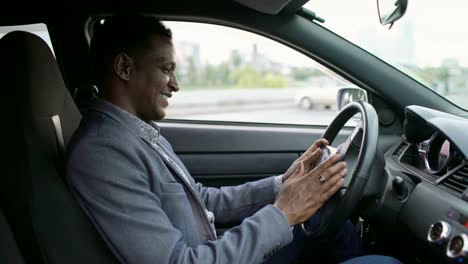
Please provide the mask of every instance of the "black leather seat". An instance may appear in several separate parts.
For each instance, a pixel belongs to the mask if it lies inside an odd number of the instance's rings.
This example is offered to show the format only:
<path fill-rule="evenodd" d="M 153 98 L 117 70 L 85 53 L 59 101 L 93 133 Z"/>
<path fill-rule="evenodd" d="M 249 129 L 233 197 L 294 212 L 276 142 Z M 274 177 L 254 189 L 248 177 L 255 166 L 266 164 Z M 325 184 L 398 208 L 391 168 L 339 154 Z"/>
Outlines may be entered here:
<path fill-rule="evenodd" d="M 0 106 L 3 113 L 1 135 L 3 149 L 2 172 L 0 188 L 0 202 L 26 262 L 33 263 L 112 263 L 116 261 L 88 219 L 74 200 L 63 179 L 63 150 L 79 123 L 81 116 L 66 87 L 54 56 L 46 43 L 39 37 L 30 33 L 17 31 L 6 34 L 0 41 L 0 50 L 2 61 L 0 75 L 3 102 Z"/>
<path fill-rule="evenodd" d="M 0 263 L 5 264 L 20 264 L 24 263 L 23 258 L 19 250 L 15 239 L 12 233 L 9 225 L 7 222 L 2 210 L 0 210 Z"/>

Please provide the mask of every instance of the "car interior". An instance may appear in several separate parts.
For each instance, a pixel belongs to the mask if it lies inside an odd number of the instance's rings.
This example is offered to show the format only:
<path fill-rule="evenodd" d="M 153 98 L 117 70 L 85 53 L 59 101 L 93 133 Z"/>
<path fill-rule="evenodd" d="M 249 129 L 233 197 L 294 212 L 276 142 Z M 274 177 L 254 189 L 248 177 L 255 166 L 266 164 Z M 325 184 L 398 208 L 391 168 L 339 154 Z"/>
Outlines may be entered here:
<path fill-rule="evenodd" d="M 443 98 L 414 79 L 343 38 L 321 26 L 315 13 L 301 8 L 308 0 L 250 1 L 246 0 L 204 1 L 135 1 L 122 4 L 103 1 L 92 2 L 74 1 L 52 12 L 53 3 L 45 2 L 31 13 L 18 3 L 1 11 L 0 27 L 45 23 L 54 49 L 36 34 L 22 31 L 9 32 L 0 39 L 1 77 L 5 101 L 0 106 L 4 114 L 2 135 L 5 154 L 2 159 L 2 183 L 0 187 L 0 263 L 116 263 L 117 259 L 111 253 L 85 213 L 81 210 L 63 180 L 63 159 L 67 143 L 85 114 L 89 99 L 98 95 L 98 90 L 91 80 L 87 53 L 93 28 L 99 21 L 114 14 L 131 12 L 149 14 L 165 20 L 197 22 L 228 26 L 261 35 L 294 49 L 334 71 L 365 91 L 367 102 L 348 102 L 340 107 L 340 112 L 330 125 L 288 125 L 221 121 L 165 120 L 159 122 L 163 133 L 195 179 L 205 185 L 217 187 L 238 184 L 284 173 L 293 162 L 318 138 L 329 138 L 333 146 L 345 145 L 349 152 L 348 160 L 354 168 L 346 182 L 347 186 L 334 199 L 327 218 L 333 223 L 350 217 L 359 227 L 369 253 L 394 256 L 405 263 L 468 263 L 468 169 L 467 165 L 468 145 L 464 136 L 468 125 L 468 112 Z M 357 127 L 344 126 L 357 113 L 362 113 Z M 381 20 L 382 26 L 394 23 L 403 12 Z M 328 235 L 336 226 L 332 224 L 314 235 Z M 220 233 L 232 226 L 216 226 Z"/>

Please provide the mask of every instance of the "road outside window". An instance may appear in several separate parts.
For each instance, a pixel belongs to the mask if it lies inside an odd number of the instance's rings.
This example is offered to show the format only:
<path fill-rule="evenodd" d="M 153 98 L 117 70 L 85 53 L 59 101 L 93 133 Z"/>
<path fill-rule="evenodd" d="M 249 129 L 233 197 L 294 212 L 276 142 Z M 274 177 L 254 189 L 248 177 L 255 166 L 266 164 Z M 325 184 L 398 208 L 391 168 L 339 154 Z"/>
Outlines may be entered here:
<path fill-rule="evenodd" d="M 177 59 L 177 76 L 182 89 L 171 98 L 166 119 L 173 119 L 272 123 L 318 125 L 328 125 L 337 113 L 336 93 L 339 88 L 353 86 L 348 82 L 316 62 L 294 50 L 267 38 L 243 31 L 222 26 L 196 23 L 166 21 L 165 24 L 172 29 Z"/>

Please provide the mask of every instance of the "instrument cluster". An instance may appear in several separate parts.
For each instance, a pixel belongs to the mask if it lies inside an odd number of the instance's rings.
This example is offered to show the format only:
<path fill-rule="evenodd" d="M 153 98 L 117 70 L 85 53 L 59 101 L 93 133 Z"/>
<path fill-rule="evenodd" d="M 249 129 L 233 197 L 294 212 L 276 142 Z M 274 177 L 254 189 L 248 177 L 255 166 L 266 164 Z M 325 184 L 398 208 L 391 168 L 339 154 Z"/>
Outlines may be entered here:
<path fill-rule="evenodd" d="M 443 134 L 437 132 L 432 135 L 430 139 L 424 141 L 418 144 L 418 151 L 422 160 L 424 165 L 424 169 L 429 173 L 435 175 L 443 175 L 449 171 L 454 167 L 459 164 L 462 160 L 461 156 L 456 149 L 451 143 Z"/>

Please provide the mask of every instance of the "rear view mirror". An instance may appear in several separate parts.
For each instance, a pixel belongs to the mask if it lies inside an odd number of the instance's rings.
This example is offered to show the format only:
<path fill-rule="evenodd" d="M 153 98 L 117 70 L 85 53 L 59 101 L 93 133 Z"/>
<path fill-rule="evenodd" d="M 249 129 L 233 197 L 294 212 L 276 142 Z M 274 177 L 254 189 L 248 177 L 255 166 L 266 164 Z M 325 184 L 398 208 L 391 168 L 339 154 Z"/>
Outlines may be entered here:
<path fill-rule="evenodd" d="M 354 87 L 349 87 L 344 88 L 340 88 L 338 91 L 337 96 L 337 102 L 338 110 L 340 111 L 343 107 L 352 102 L 357 101 L 361 101 L 368 102 L 368 100 L 366 91 L 360 88 Z"/>
<path fill-rule="evenodd" d="M 379 18 L 382 25 L 390 25 L 389 30 L 393 25 L 393 23 L 401 18 L 405 13 L 407 8 L 408 2 L 408 0 L 377 0 L 377 6 Z"/>

